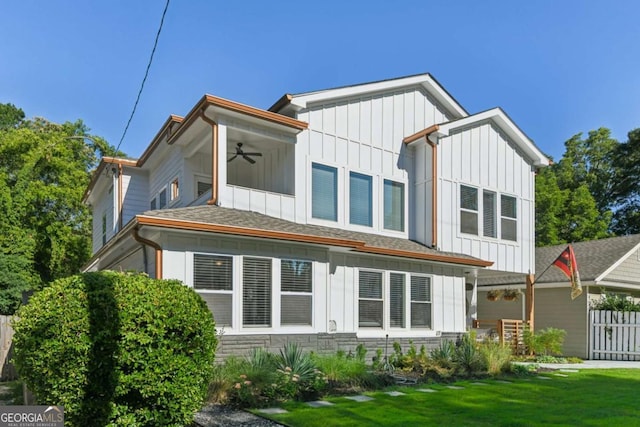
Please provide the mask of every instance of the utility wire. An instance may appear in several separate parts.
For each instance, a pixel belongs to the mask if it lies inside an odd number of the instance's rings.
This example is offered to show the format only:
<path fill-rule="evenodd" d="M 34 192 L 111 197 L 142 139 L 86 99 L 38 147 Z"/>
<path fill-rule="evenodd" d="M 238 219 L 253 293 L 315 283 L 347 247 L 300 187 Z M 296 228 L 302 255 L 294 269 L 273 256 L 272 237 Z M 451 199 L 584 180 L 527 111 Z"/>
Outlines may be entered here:
<path fill-rule="evenodd" d="M 170 0 L 167 0 L 161 19 L 159 27 L 156 35 L 155 40 L 148 64 L 147 65 L 145 73 L 133 108 L 117 147 L 115 151 L 117 153 L 125 137 L 136 110 L 138 104 L 146 81 L 147 79 L 154 55 L 162 29 L 164 20 L 169 6 Z"/>

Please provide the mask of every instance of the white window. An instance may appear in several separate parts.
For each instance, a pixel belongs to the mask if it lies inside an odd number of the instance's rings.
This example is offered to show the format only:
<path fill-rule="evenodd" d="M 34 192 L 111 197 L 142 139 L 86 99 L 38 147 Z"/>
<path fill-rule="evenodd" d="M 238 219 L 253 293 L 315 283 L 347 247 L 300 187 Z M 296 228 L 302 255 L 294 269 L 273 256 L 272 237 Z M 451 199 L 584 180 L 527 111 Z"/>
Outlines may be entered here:
<path fill-rule="evenodd" d="M 488 237 L 497 238 L 497 215 L 496 202 L 497 200 L 496 193 L 488 190 L 483 190 L 483 236 Z"/>
<path fill-rule="evenodd" d="M 471 187 L 464 185 L 460 185 L 460 222 L 461 232 L 464 233 L 478 235 L 478 192 L 477 188 Z"/>
<path fill-rule="evenodd" d="M 194 254 L 194 288 L 204 300 L 213 314 L 217 326 L 232 326 L 233 276 L 233 258 L 229 256 L 223 256 L 203 254 Z"/>
<path fill-rule="evenodd" d="M 517 200 L 514 196 L 501 195 L 501 238 L 505 240 L 517 241 Z"/>
<path fill-rule="evenodd" d="M 272 323 L 271 318 L 272 260 L 270 259 L 245 257 L 243 260 L 243 302 L 242 321 L 243 327 L 270 327 Z"/>
<path fill-rule="evenodd" d="M 389 278 L 389 293 L 390 299 L 389 303 L 390 321 L 390 327 L 404 328 L 406 325 L 405 309 L 406 287 L 405 285 L 406 275 L 398 273 L 390 273 Z"/>
<path fill-rule="evenodd" d="M 291 260 L 281 260 L 281 308 L 280 321 L 281 325 L 312 325 L 313 302 L 312 295 L 313 290 L 312 283 L 312 263 L 309 261 Z"/>
<path fill-rule="evenodd" d="M 382 280 L 383 276 L 381 272 L 365 271 L 359 271 L 359 326 L 369 328 L 383 328 L 383 324 L 384 306 Z"/>
<path fill-rule="evenodd" d="M 354 172 L 350 172 L 350 177 L 349 198 L 350 204 L 349 208 L 350 212 L 350 223 L 365 226 L 372 226 L 372 177 L 370 176 Z"/>
<path fill-rule="evenodd" d="M 180 194 L 179 189 L 179 180 L 180 179 L 176 178 L 171 182 L 171 201 L 178 199 Z"/>
<path fill-rule="evenodd" d="M 312 163 L 312 217 L 315 218 L 333 221 L 337 221 L 337 190 L 338 180 L 336 168 L 316 163 Z"/>
<path fill-rule="evenodd" d="M 417 276 L 411 275 L 411 328 L 431 328 L 431 315 L 432 311 L 431 302 L 431 281 L 430 277 L 424 276 Z"/>
<path fill-rule="evenodd" d="M 384 228 L 388 230 L 404 231 L 404 184 L 388 180 L 384 180 Z"/>

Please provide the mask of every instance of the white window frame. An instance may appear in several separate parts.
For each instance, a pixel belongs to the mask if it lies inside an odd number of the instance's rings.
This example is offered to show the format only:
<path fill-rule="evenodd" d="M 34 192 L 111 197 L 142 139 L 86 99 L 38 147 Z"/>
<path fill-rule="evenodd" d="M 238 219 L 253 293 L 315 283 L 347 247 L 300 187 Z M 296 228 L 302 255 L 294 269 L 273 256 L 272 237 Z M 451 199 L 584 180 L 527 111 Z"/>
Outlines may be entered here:
<path fill-rule="evenodd" d="M 277 316 L 275 316 L 276 308 L 277 307 L 279 311 L 279 304 L 276 306 L 274 302 L 276 291 L 274 284 L 274 278 L 275 274 L 278 269 L 274 268 L 274 258 L 246 255 L 248 256 L 242 256 L 242 262 L 240 267 L 241 271 L 240 287 L 240 291 L 239 295 L 241 308 L 240 315 L 240 327 L 244 330 L 256 330 L 263 329 L 270 330 L 274 329 L 279 322 L 274 321 Z M 269 292 L 269 297 L 268 301 L 269 307 L 269 312 L 268 316 L 269 320 L 268 324 L 245 324 L 245 277 L 244 270 L 246 262 L 248 259 L 269 261 L 270 265 Z"/>
<path fill-rule="evenodd" d="M 374 205 L 374 188 L 377 182 L 371 174 L 363 173 L 356 170 L 350 170 L 348 174 L 348 195 L 349 193 L 348 202 L 348 222 L 351 226 L 360 227 L 367 229 L 371 229 L 375 224 L 374 215 Z M 352 206 L 352 184 L 351 180 L 353 175 L 362 178 L 368 179 L 369 185 L 370 185 L 368 197 L 369 223 L 365 224 L 354 222 L 352 220 L 352 210 L 355 206 Z"/>
<path fill-rule="evenodd" d="M 458 214 L 459 222 L 459 232 L 463 234 L 476 236 L 481 237 L 479 223 L 480 225 L 480 217 L 481 207 L 480 194 L 481 192 L 479 187 L 461 183 L 459 186 L 459 191 L 458 202 L 459 210 Z M 463 187 L 476 190 L 476 209 L 474 210 L 470 208 L 463 207 L 462 197 L 463 191 Z M 463 221 L 462 219 L 463 213 L 475 214 L 476 218 L 476 232 L 474 233 L 463 229 Z"/>
<path fill-rule="evenodd" d="M 433 301 L 433 277 L 429 275 L 419 274 L 409 274 L 409 289 L 408 293 L 410 306 L 409 311 L 408 318 L 409 327 L 413 330 L 433 330 L 433 314 L 434 310 Z M 412 323 L 412 318 L 413 312 L 412 308 L 413 304 L 420 304 L 429 305 L 430 317 L 428 326 L 414 326 Z M 413 300 L 413 291 L 412 287 L 413 285 L 412 280 L 414 277 L 419 278 L 423 278 L 428 279 L 428 283 L 429 297 L 427 301 L 417 300 Z"/>
<path fill-rule="evenodd" d="M 236 303 L 235 305 L 237 287 L 236 284 L 236 268 L 237 263 L 235 257 L 228 254 L 224 254 L 200 252 L 193 252 L 189 263 L 192 270 L 191 279 L 191 285 L 198 294 L 227 295 L 231 295 L 231 320 L 229 325 L 219 323 L 215 318 L 215 313 L 213 313 L 216 324 L 217 327 L 234 328 L 237 323 L 236 308 Z M 197 288 L 195 281 L 195 259 L 197 255 L 203 256 L 223 258 L 227 258 L 231 260 L 231 290 L 222 290 L 202 288 Z"/>
<path fill-rule="evenodd" d="M 310 175 L 309 178 L 309 216 L 313 221 L 324 224 L 329 224 L 334 225 L 341 222 L 341 202 L 340 204 L 342 188 L 341 170 L 338 166 L 322 161 L 315 161 L 311 160 L 309 164 Z M 314 165 L 317 165 L 322 168 L 329 168 L 335 170 L 336 181 L 334 198 L 335 202 L 335 219 L 328 219 L 314 216 L 313 207 L 313 201 L 314 197 L 313 188 L 313 175 Z"/>
<path fill-rule="evenodd" d="M 519 198 L 514 195 L 506 193 L 502 193 L 500 196 L 500 208 L 499 212 L 500 214 L 500 232 L 499 236 L 502 241 L 511 242 L 517 243 L 519 237 L 518 222 L 519 202 Z M 512 198 L 514 200 L 515 208 L 515 217 L 504 216 L 503 214 L 502 205 L 504 197 Z M 503 221 L 509 221 L 515 223 L 515 239 L 508 239 L 504 237 Z"/>
<path fill-rule="evenodd" d="M 381 230 L 392 233 L 405 233 L 407 228 L 407 200 L 406 183 L 393 179 L 382 177 L 381 179 L 381 183 L 382 203 L 378 204 L 382 207 L 381 216 Z M 386 187 L 385 185 L 387 181 L 393 185 L 400 185 L 402 188 L 402 204 L 400 216 L 401 226 L 401 230 L 391 228 L 387 228 L 385 221 L 385 199 L 385 191 Z"/>
<path fill-rule="evenodd" d="M 314 305 L 315 298 L 314 297 L 314 262 L 307 260 L 292 258 L 283 258 L 278 260 L 280 265 L 279 272 L 279 298 L 280 302 L 278 315 L 273 317 L 278 317 L 280 326 L 288 328 L 296 328 L 301 327 L 305 328 L 314 326 L 314 314 L 315 310 Z M 282 272 L 283 270 L 282 264 L 289 261 L 307 263 L 310 265 L 311 270 L 310 274 L 311 288 L 309 292 L 297 291 L 287 291 L 283 290 Z M 300 324 L 288 323 L 284 323 L 282 318 L 283 310 L 283 299 L 287 296 L 309 297 L 310 303 L 309 323 Z"/>
<path fill-rule="evenodd" d="M 170 182 L 169 187 L 169 202 L 170 204 L 174 204 L 176 202 L 180 199 L 180 178 L 179 176 L 175 176 Z"/>

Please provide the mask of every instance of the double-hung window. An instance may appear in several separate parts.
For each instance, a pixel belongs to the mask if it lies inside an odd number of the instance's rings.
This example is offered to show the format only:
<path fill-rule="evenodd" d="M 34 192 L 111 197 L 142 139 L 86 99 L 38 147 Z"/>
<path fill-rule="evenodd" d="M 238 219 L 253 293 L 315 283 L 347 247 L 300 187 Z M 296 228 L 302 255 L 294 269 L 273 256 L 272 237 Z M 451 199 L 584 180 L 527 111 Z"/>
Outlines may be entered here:
<path fill-rule="evenodd" d="M 244 257 L 243 262 L 243 266 L 242 270 L 243 274 L 243 309 L 242 313 L 243 327 L 270 327 L 272 323 L 271 320 L 271 300 L 272 278 L 272 259 Z"/>
<path fill-rule="evenodd" d="M 359 271 L 359 326 L 364 327 L 383 328 L 384 309 L 383 290 L 383 276 L 382 272 L 364 271 Z"/>
<path fill-rule="evenodd" d="M 505 240 L 517 241 L 517 202 L 515 197 L 506 195 L 501 195 L 501 238 Z"/>
<path fill-rule="evenodd" d="M 406 324 L 405 307 L 405 296 L 406 292 L 405 281 L 406 275 L 398 273 L 390 273 L 389 278 L 389 293 L 390 297 L 389 306 L 390 327 L 404 328 Z"/>
<path fill-rule="evenodd" d="M 490 237 L 494 238 L 497 237 L 497 224 L 496 193 L 488 190 L 483 190 L 483 235 L 486 237 Z"/>
<path fill-rule="evenodd" d="M 370 176 L 354 172 L 350 172 L 350 185 L 349 190 L 350 212 L 350 223 L 365 226 L 372 226 L 372 177 Z"/>
<path fill-rule="evenodd" d="M 411 275 L 411 328 L 431 328 L 431 313 L 432 309 L 431 304 L 431 281 L 430 277 L 424 276 L 415 276 Z"/>
<path fill-rule="evenodd" d="M 159 193 L 158 199 L 159 209 L 162 209 L 166 207 L 167 203 L 167 190 L 165 186 Z"/>
<path fill-rule="evenodd" d="M 400 231 L 404 231 L 404 184 L 384 179 L 384 192 L 383 196 L 384 200 L 384 228 L 388 230 Z"/>
<path fill-rule="evenodd" d="M 291 260 L 281 260 L 281 310 L 280 323 L 284 326 L 292 325 L 297 326 L 311 326 L 313 309 L 312 304 L 312 263 L 309 261 Z"/>
<path fill-rule="evenodd" d="M 461 232 L 464 233 L 478 235 L 478 189 L 476 188 L 464 185 L 460 185 L 460 222 Z"/>
<path fill-rule="evenodd" d="M 233 258 L 229 256 L 223 256 L 204 254 L 194 254 L 194 278 L 193 283 L 195 291 L 202 297 L 213 314 L 217 326 L 232 326 L 233 276 Z"/>
<path fill-rule="evenodd" d="M 315 218 L 333 221 L 337 221 L 337 192 L 338 182 L 337 169 L 332 167 L 316 163 L 312 163 L 312 217 Z"/>

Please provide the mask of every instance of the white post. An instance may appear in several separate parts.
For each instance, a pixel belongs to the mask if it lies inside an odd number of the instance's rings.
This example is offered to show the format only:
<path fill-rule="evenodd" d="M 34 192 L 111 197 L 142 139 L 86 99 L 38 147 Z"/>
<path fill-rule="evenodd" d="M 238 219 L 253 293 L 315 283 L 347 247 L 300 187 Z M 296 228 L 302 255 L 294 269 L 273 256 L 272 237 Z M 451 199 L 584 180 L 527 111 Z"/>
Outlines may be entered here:
<path fill-rule="evenodd" d="M 473 283 L 472 292 L 467 321 L 469 328 L 473 328 L 474 324 L 477 319 L 477 303 L 478 299 L 477 282 L 477 272 L 473 271 Z"/>

